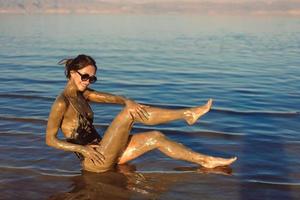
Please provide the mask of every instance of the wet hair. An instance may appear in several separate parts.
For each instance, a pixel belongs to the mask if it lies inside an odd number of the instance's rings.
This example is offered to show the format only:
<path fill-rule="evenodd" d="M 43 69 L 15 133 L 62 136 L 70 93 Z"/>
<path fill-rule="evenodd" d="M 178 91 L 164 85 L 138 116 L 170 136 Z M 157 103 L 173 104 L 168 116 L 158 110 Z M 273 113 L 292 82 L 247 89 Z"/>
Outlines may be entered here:
<path fill-rule="evenodd" d="M 76 71 L 81 69 L 89 65 L 91 65 L 95 67 L 96 71 L 97 71 L 96 61 L 91 57 L 87 55 L 81 54 L 74 58 L 70 58 L 62 59 L 62 60 L 58 62 L 58 64 L 63 65 L 65 65 L 65 74 L 67 78 L 70 78 L 70 73 L 72 70 Z"/>

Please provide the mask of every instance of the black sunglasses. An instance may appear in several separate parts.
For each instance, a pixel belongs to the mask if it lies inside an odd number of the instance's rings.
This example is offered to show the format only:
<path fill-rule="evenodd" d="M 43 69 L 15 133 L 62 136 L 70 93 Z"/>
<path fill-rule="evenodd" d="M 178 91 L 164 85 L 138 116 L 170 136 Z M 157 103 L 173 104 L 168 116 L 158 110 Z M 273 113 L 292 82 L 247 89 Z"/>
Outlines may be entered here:
<path fill-rule="evenodd" d="M 97 81 L 97 77 L 95 76 L 89 76 L 89 74 L 81 74 L 80 72 L 76 71 L 81 77 L 82 82 L 83 81 L 87 81 L 88 79 L 91 84 L 92 84 L 96 82 Z"/>

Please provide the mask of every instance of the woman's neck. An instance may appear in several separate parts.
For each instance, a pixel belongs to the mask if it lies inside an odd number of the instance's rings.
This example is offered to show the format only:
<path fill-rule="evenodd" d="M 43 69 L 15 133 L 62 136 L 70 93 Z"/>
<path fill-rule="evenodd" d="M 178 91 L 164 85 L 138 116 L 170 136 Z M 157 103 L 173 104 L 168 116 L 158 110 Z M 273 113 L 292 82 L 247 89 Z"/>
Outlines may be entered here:
<path fill-rule="evenodd" d="M 80 92 L 78 90 L 75 84 L 72 80 L 69 80 L 66 85 L 65 89 L 64 90 L 65 95 L 71 97 L 77 97 Z"/>

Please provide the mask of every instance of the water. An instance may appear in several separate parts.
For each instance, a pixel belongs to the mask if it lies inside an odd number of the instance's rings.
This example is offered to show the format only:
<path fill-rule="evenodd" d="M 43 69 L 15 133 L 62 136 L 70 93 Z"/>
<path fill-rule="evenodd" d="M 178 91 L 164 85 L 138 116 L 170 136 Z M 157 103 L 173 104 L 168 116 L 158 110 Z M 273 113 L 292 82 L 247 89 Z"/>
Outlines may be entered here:
<path fill-rule="evenodd" d="M 206 199 L 300 199 L 300 194 L 299 123 L 300 75 L 300 19 L 284 17 L 214 17 L 192 16 L 131 16 L 87 15 L 0 15 L 0 153 L 0 199 Z M 213 109 L 191 128 L 181 121 L 152 127 L 136 125 L 133 132 L 142 132 L 150 130 L 160 130 L 169 137 L 188 146 L 196 151 L 223 157 L 238 156 L 239 160 L 232 166 L 232 175 L 228 176 L 212 173 L 197 173 L 193 164 L 169 159 L 157 151 L 148 153 L 116 172 L 100 174 L 81 173 L 79 161 L 73 154 L 53 149 L 45 145 L 45 127 L 50 108 L 57 94 L 63 89 L 66 82 L 63 72 L 63 67 L 56 64 L 62 58 L 75 56 L 81 53 L 89 54 L 94 57 L 100 67 L 98 74 L 99 81 L 92 87 L 98 90 L 126 96 L 139 102 L 161 107 L 178 108 L 203 104 L 210 98 L 214 99 Z M 122 107 L 109 105 L 92 104 L 95 114 L 95 123 L 101 134 Z"/>

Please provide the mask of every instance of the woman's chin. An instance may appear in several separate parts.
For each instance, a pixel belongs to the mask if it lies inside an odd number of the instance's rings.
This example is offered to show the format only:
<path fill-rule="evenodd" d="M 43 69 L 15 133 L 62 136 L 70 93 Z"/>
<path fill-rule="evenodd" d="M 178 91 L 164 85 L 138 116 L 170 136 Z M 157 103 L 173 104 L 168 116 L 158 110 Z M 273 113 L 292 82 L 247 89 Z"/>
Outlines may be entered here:
<path fill-rule="evenodd" d="M 83 86 L 81 84 L 78 88 L 78 90 L 82 92 L 86 90 L 87 86 Z"/>

